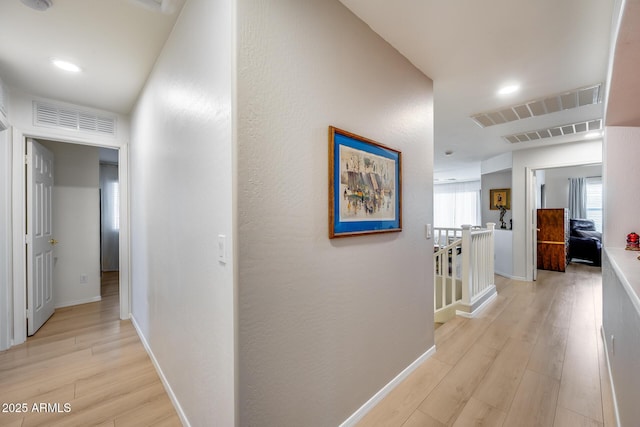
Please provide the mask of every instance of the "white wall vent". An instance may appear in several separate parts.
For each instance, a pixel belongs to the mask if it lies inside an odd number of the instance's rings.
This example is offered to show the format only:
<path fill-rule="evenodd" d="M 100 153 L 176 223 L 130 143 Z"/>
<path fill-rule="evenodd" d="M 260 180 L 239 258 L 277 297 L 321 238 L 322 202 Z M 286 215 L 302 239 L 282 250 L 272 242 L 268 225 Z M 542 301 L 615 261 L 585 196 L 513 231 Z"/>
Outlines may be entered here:
<path fill-rule="evenodd" d="M 597 119 L 584 122 L 581 122 L 564 125 L 533 131 L 529 131 L 517 134 L 502 136 L 507 142 L 514 143 L 525 142 L 548 138 L 565 135 L 570 135 L 578 133 L 597 131 L 602 129 L 602 119 Z"/>
<path fill-rule="evenodd" d="M 602 84 L 597 84 L 592 86 L 580 88 L 567 92 L 553 95 L 543 98 L 529 101 L 522 104 L 510 106 L 499 110 L 472 115 L 471 119 L 482 128 L 524 119 L 531 117 L 535 117 L 560 111 L 595 104 L 602 102 L 602 93 L 601 88 Z"/>
<path fill-rule="evenodd" d="M 90 112 L 52 104 L 34 101 L 34 126 L 50 127 L 68 130 L 93 133 L 103 135 L 116 136 L 116 117 L 112 116 L 101 116 Z"/>

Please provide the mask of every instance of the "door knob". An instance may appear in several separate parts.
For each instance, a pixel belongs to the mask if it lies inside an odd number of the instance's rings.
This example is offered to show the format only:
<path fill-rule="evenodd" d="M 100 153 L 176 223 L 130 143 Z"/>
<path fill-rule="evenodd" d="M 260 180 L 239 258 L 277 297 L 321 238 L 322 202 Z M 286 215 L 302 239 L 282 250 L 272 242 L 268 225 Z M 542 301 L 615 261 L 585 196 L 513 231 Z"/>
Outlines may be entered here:
<path fill-rule="evenodd" d="M 51 245 L 55 245 L 59 242 L 58 241 L 52 238 L 52 239 L 49 240 L 49 242 Z"/>

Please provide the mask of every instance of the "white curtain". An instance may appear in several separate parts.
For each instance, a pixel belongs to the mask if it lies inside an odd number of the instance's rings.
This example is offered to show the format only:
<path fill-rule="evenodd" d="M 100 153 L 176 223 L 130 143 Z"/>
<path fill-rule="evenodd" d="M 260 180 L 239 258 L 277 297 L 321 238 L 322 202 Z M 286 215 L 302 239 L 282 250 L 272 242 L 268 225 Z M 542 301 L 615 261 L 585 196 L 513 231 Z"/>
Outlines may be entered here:
<path fill-rule="evenodd" d="M 586 210 L 586 218 L 594 220 L 596 230 L 602 232 L 602 181 L 602 177 L 588 177 L 586 180 L 586 191 L 587 195 Z"/>
<path fill-rule="evenodd" d="M 569 196 L 568 205 L 570 218 L 577 218 L 582 219 L 587 217 L 587 197 L 586 178 L 569 178 Z"/>
<path fill-rule="evenodd" d="M 481 219 L 480 181 L 443 184 L 438 184 L 434 185 L 434 226 L 446 228 L 458 228 L 465 224 L 476 225 L 480 225 Z"/>
<path fill-rule="evenodd" d="M 119 270 L 119 194 L 118 165 L 100 163 L 101 212 L 101 265 L 102 271 L 115 271 Z"/>

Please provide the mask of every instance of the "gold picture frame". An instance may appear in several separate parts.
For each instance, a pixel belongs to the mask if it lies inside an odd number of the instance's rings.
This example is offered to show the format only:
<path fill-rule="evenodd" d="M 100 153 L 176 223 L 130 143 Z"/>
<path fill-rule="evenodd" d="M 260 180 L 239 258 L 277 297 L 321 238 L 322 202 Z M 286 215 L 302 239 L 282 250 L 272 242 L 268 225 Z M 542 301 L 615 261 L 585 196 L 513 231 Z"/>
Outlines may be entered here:
<path fill-rule="evenodd" d="M 491 210 L 499 210 L 498 206 L 504 206 L 509 211 L 511 207 L 511 202 L 510 189 L 490 189 L 490 200 L 489 202 Z"/>
<path fill-rule="evenodd" d="M 402 231 L 402 189 L 401 152 L 364 137 L 330 126 L 329 131 L 329 238 L 343 237 L 376 233 L 398 232 Z"/>

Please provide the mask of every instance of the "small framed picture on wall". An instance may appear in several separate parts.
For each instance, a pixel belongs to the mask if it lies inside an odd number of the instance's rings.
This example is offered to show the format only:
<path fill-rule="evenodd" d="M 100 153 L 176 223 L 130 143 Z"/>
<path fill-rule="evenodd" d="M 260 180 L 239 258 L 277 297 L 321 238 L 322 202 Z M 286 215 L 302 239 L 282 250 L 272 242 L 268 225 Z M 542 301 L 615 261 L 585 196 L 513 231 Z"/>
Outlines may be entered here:
<path fill-rule="evenodd" d="M 500 210 L 500 207 L 504 207 L 505 209 L 510 210 L 511 204 L 510 189 L 490 189 L 490 210 Z"/>

